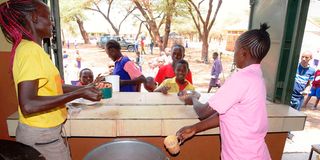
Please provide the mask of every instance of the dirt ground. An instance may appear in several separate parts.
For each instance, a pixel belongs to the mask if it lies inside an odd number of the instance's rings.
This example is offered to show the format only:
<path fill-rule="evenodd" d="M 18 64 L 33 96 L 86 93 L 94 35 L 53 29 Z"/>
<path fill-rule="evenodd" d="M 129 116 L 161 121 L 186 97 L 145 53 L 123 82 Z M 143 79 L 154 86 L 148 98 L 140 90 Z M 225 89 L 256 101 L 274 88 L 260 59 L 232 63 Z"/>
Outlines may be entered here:
<path fill-rule="evenodd" d="M 190 70 L 192 71 L 193 83 L 197 91 L 202 92 L 207 92 L 208 86 L 210 79 L 210 75 L 212 64 L 212 55 L 213 51 L 209 51 L 209 63 L 205 64 L 200 62 L 201 58 L 201 49 L 194 49 L 186 48 L 186 54 L 185 59 L 189 62 Z M 93 70 L 95 76 L 101 73 L 108 73 L 108 65 L 113 63 L 106 54 L 104 50 L 94 45 L 81 45 L 78 49 L 80 53 L 82 66 L 80 68 L 89 68 Z M 71 80 L 75 80 L 79 79 L 77 75 L 79 71 L 74 67 L 70 67 L 70 64 L 75 64 L 75 55 L 76 49 L 73 48 L 69 49 L 63 48 L 68 52 L 69 58 L 64 60 L 65 70 L 64 76 L 65 76 L 66 83 L 70 83 Z M 225 81 L 223 80 L 230 75 L 231 66 L 233 61 L 233 56 L 231 52 L 224 51 L 221 57 L 223 68 L 223 73 L 219 76 L 221 76 L 221 81 Z M 153 58 L 159 57 L 160 53 L 159 49 L 155 47 L 153 55 L 150 54 L 142 55 L 142 60 L 143 62 L 142 67 L 142 71 L 145 76 L 155 75 L 157 71 L 152 72 L 148 64 Z M 126 55 L 133 60 L 137 57 L 135 53 L 122 50 L 122 54 Z"/>

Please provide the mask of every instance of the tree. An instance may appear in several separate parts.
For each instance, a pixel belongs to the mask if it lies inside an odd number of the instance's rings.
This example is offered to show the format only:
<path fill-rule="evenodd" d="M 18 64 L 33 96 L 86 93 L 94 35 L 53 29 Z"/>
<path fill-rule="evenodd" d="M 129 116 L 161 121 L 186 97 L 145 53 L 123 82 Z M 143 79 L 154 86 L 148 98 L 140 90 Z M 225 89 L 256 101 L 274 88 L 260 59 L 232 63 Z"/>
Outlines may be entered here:
<path fill-rule="evenodd" d="M 133 0 L 133 1 L 144 18 L 144 20 L 141 19 L 136 16 L 141 22 L 145 22 L 147 24 L 146 27 L 148 30 L 151 37 L 155 43 L 159 46 L 161 52 L 162 51 L 167 47 L 167 45 L 169 36 L 171 29 L 171 24 L 173 19 L 173 15 L 176 14 L 177 8 L 176 10 L 176 5 L 178 0 L 169 0 L 159 1 L 139 0 Z M 161 39 L 160 33 L 160 30 L 163 24 L 165 24 L 164 29 L 164 35 Z M 158 17 L 153 15 L 158 14 Z"/>
<path fill-rule="evenodd" d="M 89 0 L 85 2 L 84 1 L 83 5 L 85 9 L 97 12 L 101 14 L 108 22 L 110 24 L 116 35 L 119 35 L 121 27 L 123 23 L 126 19 L 136 8 L 134 5 L 129 5 L 126 7 L 118 7 L 118 9 L 123 8 L 124 8 L 126 13 L 118 25 L 117 27 L 115 23 L 110 17 L 110 14 L 112 7 L 114 1 L 112 0 L 106 0 L 107 5 L 108 5 L 107 9 L 107 13 L 105 14 L 103 10 L 101 9 L 99 5 L 101 1 L 102 0 Z M 118 14 L 117 17 L 119 16 Z"/>
<path fill-rule="evenodd" d="M 175 10 L 176 0 L 166 0 L 165 3 L 166 3 L 165 14 L 165 26 L 163 40 L 163 48 L 167 48 L 168 40 L 171 29 L 172 17 L 174 13 Z"/>
<path fill-rule="evenodd" d="M 69 23 L 73 21 L 76 22 L 79 28 L 80 32 L 85 44 L 89 44 L 90 43 L 88 34 L 85 29 L 83 25 L 83 21 L 85 20 L 85 17 L 83 13 L 83 9 L 79 6 L 76 5 L 80 4 L 80 2 L 79 0 L 63 0 L 59 3 L 61 3 L 61 12 L 60 12 L 62 20 L 65 23 Z"/>
<path fill-rule="evenodd" d="M 137 8 L 141 13 L 145 20 L 145 21 L 148 25 L 147 29 L 152 32 L 150 32 L 150 36 L 153 37 L 153 41 L 158 44 L 159 47 L 162 52 L 164 50 L 163 45 L 163 43 L 160 37 L 159 29 L 161 25 L 163 22 L 163 20 L 162 19 L 158 26 L 156 22 L 156 18 L 154 18 L 152 6 L 152 3 L 147 0 L 143 0 L 141 1 L 137 0 L 133 0 L 133 1 Z M 142 21 L 144 20 L 139 19 Z M 149 30 L 148 28 L 149 26 Z"/>
<path fill-rule="evenodd" d="M 199 38 L 202 42 L 202 49 L 201 58 L 206 64 L 208 61 L 208 50 L 209 46 L 208 41 L 210 31 L 215 21 L 219 10 L 222 3 L 222 0 L 219 0 L 217 6 L 217 7 L 212 18 L 211 17 L 212 10 L 213 6 L 213 0 L 209 0 L 208 8 L 205 20 L 204 18 L 200 11 L 200 6 L 203 1 L 204 3 L 204 0 L 202 0 L 196 5 L 192 0 L 188 0 L 187 3 L 189 10 L 189 12 L 195 25 L 197 29 L 199 34 Z M 196 13 L 194 13 L 195 10 Z"/>

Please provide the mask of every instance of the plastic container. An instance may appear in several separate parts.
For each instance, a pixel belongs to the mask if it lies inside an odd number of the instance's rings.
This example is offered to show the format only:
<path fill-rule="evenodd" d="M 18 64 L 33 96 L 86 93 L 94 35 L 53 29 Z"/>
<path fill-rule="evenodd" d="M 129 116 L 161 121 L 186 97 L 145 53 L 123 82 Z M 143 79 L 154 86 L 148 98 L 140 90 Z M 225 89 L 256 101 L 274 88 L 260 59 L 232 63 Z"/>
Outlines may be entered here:
<path fill-rule="evenodd" d="M 100 89 L 102 93 L 102 97 L 103 99 L 107 99 L 112 97 L 112 88 L 102 88 Z"/>

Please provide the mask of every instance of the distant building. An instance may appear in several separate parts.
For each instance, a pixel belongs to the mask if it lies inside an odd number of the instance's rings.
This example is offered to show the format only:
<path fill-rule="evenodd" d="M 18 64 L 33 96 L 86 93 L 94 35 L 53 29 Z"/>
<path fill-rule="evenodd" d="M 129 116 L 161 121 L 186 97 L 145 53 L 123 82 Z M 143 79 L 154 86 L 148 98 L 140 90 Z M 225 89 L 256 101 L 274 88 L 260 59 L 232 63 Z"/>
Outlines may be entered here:
<path fill-rule="evenodd" d="M 184 38 L 178 34 L 174 32 L 171 32 L 169 35 L 168 41 L 167 48 L 171 48 L 172 46 L 176 44 L 180 44 L 180 45 L 184 46 Z"/>
<path fill-rule="evenodd" d="M 226 42 L 227 42 L 225 50 L 226 49 L 228 51 L 234 51 L 234 47 L 236 39 L 244 32 L 247 30 L 248 26 L 248 22 L 242 22 L 240 23 L 239 23 L 229 27 L 225 30 L 227 31 L 226 39 L 227 37 Z"/>

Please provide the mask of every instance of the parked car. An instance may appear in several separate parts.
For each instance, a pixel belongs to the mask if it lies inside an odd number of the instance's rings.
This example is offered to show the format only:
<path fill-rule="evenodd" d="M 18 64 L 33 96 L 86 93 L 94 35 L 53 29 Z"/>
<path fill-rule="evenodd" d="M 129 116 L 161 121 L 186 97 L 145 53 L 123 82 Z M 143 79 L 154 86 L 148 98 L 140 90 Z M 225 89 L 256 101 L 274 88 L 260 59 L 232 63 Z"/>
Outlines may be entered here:
<path fill-rule="evenodd" d="M 114 36 L 106 35 L 107 36 L 102 36 L 101 35 L 100 40 L 98 44 L 99 47 L 105 49 L 106 43 L 110 40 L 115 40 L 120 44 L 121 48 L 121 49 L 126 50 L 130 51 L 128 52 L 133 52 L 134 50 L 134 43 L 128 42 L 122 37 L 118 36 Z"/>

